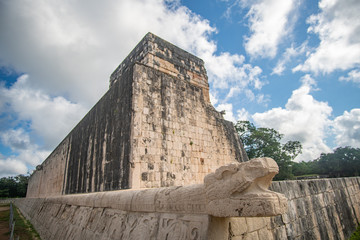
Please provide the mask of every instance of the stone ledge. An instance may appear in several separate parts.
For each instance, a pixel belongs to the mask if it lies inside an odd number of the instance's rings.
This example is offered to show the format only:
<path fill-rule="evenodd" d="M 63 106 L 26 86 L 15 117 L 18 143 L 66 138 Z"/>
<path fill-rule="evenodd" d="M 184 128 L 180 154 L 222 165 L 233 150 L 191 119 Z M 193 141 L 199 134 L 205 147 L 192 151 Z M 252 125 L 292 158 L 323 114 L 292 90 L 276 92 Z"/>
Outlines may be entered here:
<path fill-rule="evenodd" d="M 80 194 L 65 195 L 61 196 L 44 198 L 45 202 L 91 207 L 104 208 L 108 208 L 132 212 L 182 213 L 183 214 L 205 214 L 217 217 L 237 217 L 274 216 L 286 212 L 287 208 L 287 199 L 281 194 L 270 191 L 267 189 L 270 185 L 272 179 L 278 170 L 276 162 L 269 158 L 260 158 L 258 159 L 253 159 L 247 162 L 230 164 L 219 168 L 213 173 L 207 175 L 204 180 L 205 184 L 198 184 L 186 186 L 179 186 L 162 188 L 144 189 L 136 189 Z"/>

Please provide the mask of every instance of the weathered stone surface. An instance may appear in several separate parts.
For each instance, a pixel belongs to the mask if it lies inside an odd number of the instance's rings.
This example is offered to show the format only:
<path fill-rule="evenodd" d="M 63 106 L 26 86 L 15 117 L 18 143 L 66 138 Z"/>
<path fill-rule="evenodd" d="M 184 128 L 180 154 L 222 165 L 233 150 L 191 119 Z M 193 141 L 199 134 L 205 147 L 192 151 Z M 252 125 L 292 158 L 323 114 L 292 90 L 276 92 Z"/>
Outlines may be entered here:
<path fill-rule="evenodd" d="M 261 158 L 252 160 L 243 163 L 233 164 L 219 168 L 214 174 L 210 174 L 205 179 L 205 184 L 200 184 L 185 186 L 178 186 L 162 188 L 127 190 L 58 196 L 46 198 L 46 201 L 58 204 L 67 204 L 75 206 L 80 206 L 104 208 L 112 208 L 124 211 L 137 212 L 182 213 L 185 214 L 204 214 L 218 217 L 257 216 L 272 216 L 281 214 L 287 211 L 286 199 L 280 194 L 267 190 L 277 169 L 277 166 L 273 159 L 265 158 Z M 215 201 L 219 206 L 213 206 Z"/>
<path fill-rule="evenodd" d="M 214 173 L 207 176 L 204 184 L 174 187 L 131 190 L 124 190 L 94 193 L 66 195 L 43 198 L 29 198 L 17 201 L 17 205 L 21 208 L 24 213 L 33 223 L 44 239 L 50 239 L 63 237 L 67 239 L 76 239 L 80 238 L 92 239 L 96 236 L 124 239 L 206 239 L 210 237 L 208 232 L 209 214 L 215 217 L 258 216 L 272 216 L 286 212 L 286 205 L 277 203 L 286 200 L 281 194 L 277 194 L 268 190 L 271 180 L 278 170 L 277 165 L 271 158 L 260 158 L 241 163 L 221 167 Z M 238 221 L 233 222 L 234 232 L 247 234 L 247 228 L 251 231 L 259 230 L 268 223 L 262 218 L 250 218 L 242 223 L 247 223 L 249 227 L 238 229 L 239 225 Z M 213 203 L 219 198 L 217 202 L 221 208 L 225 208 L 229 211 L 219 211 L 219 208 L 214 209 Z M 67 230 L 63 235 L 59 235 L 58 225 Z M 251 204 L 254 197 L 260 199 L 262 204 Z M 268 232 L 261 230 L 260 236 L 270 236 Z M 267 209 L 263 208 L 279 204 L 279 206 Z M 276 195 L 277 199 L 266 197 Z M 247 236 L 253 236 L 252 232 Z"/>
<path fill-rule="evenodd" d="M 134 69 L 133 121 L 132 144 L 132 153 L 131 184 L 132 188 L 145 188 L 176 186 L 187 185 L 195 183 L 201 183 L 207 174 L 226 164 L 244 161 L 246 157 L 232 125 L 230 127 L 220 114 L 204 101 L 202 91 L 197 87 L 188 82 L 179 79 L 141 64 L 135 64 Z"/>
<path fill-rule="evenodd" d="M 70 205 L 65 203 L 57 204 L 46 199 L 40 199 L 32 198 L 25 201 L 18 200 L 16 204 L 20 207 L 27 218 L 30 218 L 40 235 L 42 239 L 134 239 L 132 240 L 145 239 L 207 239 L 208 219 L 208 215 L 192 215 L 194 214 L 183 215 L 166 213 L 150 213 L 121 211 L 117 209 L 109 208 L 87 207 L 88 206 Z"/>
<path fill-rule="evenodd" d="M 207 75 L 202 60 L 149 33 L 111 76 L 111 88 L 69 134 L 31 177 L 29 185 L 28 196 L 33 197 L 114 190 L 133 188 L 150 188 L 187 185 L 202 182 L 205 175 L 215 170 L 219 167 L 230 163 L 247 161 L 248 159 L 232 124 L 224 119 L 209 103 Z"/>
<path fill-rule="evenodd" d="M 58 197 L 17 199 L 16 204 L 31 221 L 44 239 L 126 239 L 134 230 L 125 232 L 127 225 L 131 229 L 136 229 L 137 219 L 148 219 L 154 216 L 158 225 L 158 233 L 161 216 L 166 215 L 167 219 L 163 226 L 177 226 L 175 222 L 183 221 L 184 216 L 188 217 L 184 224 L 188 226 L 197 226 L 195 232 L 201 234 L 196 237 L 183 239 L 263 239 L 263 235 L 272 239 L 347 239 L 360 221 L 356 213 L 360 211 L 360 193 L 359 184 L 360 178 L 345 178 L 343 179 L 328 179 L 274 182 L 271 186 L 272 189 L 281 187 L 283 195 L 294 196 L 288 199 L 288 212 L 276 217 L 210 217 L 206 214 L 184 213 L 177 204 L 172 213 L 160 212 L 145 212 L 145 209 L 154 210 L 153 206 L 137 204 L 139 200 L 135 199 L 136 207 L 133 203 L 133 196 L 143 196 L 149 200 L 149 191 L 156 191 L 156 189 L 148 189 L 142 194 L 138 194 L 141 190 L 127 190 L 82 194 L 69 195 Z M 300 190 L 301 186 L 317 186 L 313 192 Z M 185 235 L 177 234 L 179 236 L 188 236 L 189 230 L 183 230 Z M 175 200 L 177 196 L 170 194 L 168 198 Z M 149 236 L 153 236 L 151 230 L 146 230 Z M 163 203 L 166 198 L 166 190 L 164 192 Z M 163 188 L 175 190 L 177 187 Z M 183 228 L 183 223 L 178 224 Z"/>
<path fill-rule="evenodd" d="M 209 86 L 203 60 L 187 52 L 164 40 L 149 32 L 138 44 L 127 57 L 112 74 L 110 78 L 110 87 L 119 80 L 125 71 L 132 66 L 134 62 L 139 62 L 157 70 L 186 81 L 200 88 L 204 96 L 205 101 L 209 103 L 210 102 L 209 95 Z"/>
<path fill-rule="evenodd" d="M 27 197 L 51 196 L 58 195 L 63 193 L 64 175 L 64 170 L 59 170 L 66 168 L 67 157 L 69 153 L 69 138 L 66 138 L 51 154 L 46 161 L 42 163 L 41 167 L 37 168 L 36 174 L 32 174 L 31 179 L 28 184 Z M 52 159 L 56 159 L 56 161 L 50 160 Z"/>
<path fill-rule="evenodd" d="M 261 220 L 267 218 L 254 218 L 247 222 L 247 232 L 246 237 L 253 236 L 256 240 L 256 236 L 263 236 L 267 235 L 266 231 L 272 234 L 275 239 L 347 239 L 355 229 L 360 220 L 357 214 L 360 209 L 360 198 L 359 182 L 360 178 L 341 178 L 337 179 L 305 180 L 275 182 L 271 185 L 271 189 L 283 193 L 288 199 L 288 212 L 278 216 L 269 218 L 271 222 L 262 227 Z M 235 220 L 230 220 L 232 234 L 238 232 L 234 229 L 234 225 Z M 220 230 L 223 232 L 229 232 L 228 224 L 225 230 Z M 233 235 L 233 237 L 241 236 L 245 238 L 245 234 Z"/>
<path fill-rule="evenodd" d="M 204 180 L 205 186 L 207 205 L 207 211 L 210 215 L 222 217 L 240 216 L 274 216 L 286 212 L 287 208 L 287 199 L 281 194 L 268 190 L 273 178 L 279 171 L 277 163 L 272 158 L 258 158 L 242 163 L 230 164 L 219 168 L 213 173 L 206 176 Z"/>

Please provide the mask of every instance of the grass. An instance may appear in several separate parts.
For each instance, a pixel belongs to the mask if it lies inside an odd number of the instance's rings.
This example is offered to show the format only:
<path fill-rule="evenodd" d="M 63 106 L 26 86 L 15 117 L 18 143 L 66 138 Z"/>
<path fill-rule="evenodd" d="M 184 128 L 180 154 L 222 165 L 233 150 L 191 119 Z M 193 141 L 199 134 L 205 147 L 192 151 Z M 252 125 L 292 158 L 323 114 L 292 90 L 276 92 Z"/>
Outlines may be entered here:
<path fill-rule="evenodd" d="M 360 240 L 360 224 L 355 231 L 350 237 L 349 240 Z"/>
<path fill-rule="evenodd" d="M 305 179 L 309 178 L 310 179 L 315 179 L 319 177 L 319 175 L 317 174 L 308 174 L 304 175 L 294 176 L 294 179 L 301 179 L 301 178 Z"/>
<path fill-rule="evenodd" d="M 4 229 L 7 229 L 8 231 L 9 223 L 10 210 L 9 208 L 6 210 L 0 211 L 0 227 L 1 231 L 0 235 L 0 239 L 8 239 L 10 237 L 10 233 L 9 231 L 5 232 L 6 230 Z M 0 204 L 0 207 L 9 207 L 9 204 Z"/>
<path fill-rule="evenodd" d="M 34 228 L 31 223 L 27 220 L 25 218 L 20 212 L 17 207 L 13 205 L 15 225 L 14 236 L 15 240 L 19 235 L 19 239 L 24 240 L 40 239 L 39 235 Z M 4 223 L 9 224 L 10 213 L 10 209 L 6 211 L 0 212 L 0 223 L 2 224 Z M 3 206 L 8 206 L 11 204 L 1 204 L 0 206 L 5 207 Z"/>

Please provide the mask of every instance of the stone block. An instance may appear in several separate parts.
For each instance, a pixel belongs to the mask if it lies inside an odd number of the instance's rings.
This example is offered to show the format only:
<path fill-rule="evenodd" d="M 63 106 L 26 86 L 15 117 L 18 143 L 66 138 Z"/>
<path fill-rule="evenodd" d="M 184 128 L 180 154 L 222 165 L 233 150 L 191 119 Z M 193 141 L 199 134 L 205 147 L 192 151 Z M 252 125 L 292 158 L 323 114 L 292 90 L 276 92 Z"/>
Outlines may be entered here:
<path fill-rule="evenodd" d="M 274 239 L 273 235 L 268 229 L 264 228 L 262 230 L 261 228 L 258 232 L 258 235 L 259 239 L 273 240 Z"/>
<path fill-rule="evenodd" d="M 229 218 L 229 223 L 231 226 L 232 233 L 236 236 L 238 236 L 242 235 L 247 232 L 248 232 L 248 226 L 245 218 L 241 217 L 239 218 Z"/>
<path fill-rule="evenodd" d="M 279 239 L 279 240 L 283 239 L 287 239 L 292 238 L 288 235 L 287 234 L 285 226 L 282 226 L 273 230 L 273 235 L 274 239 Z"/>
<path fill-rule="evenodd" d="M 266 228 L 266 223 L 263 218 L 258 217 L 248 217 L 247 216 L 246 221 L 248 232 L 253 232 L 263 228 Z"/>
<path fill-rule="evenodd" d="M 258 233 L 259 232 L 251 232 L 247 233 L 245 236 L 244 234 L 243 240 L 260 240 Z"/>

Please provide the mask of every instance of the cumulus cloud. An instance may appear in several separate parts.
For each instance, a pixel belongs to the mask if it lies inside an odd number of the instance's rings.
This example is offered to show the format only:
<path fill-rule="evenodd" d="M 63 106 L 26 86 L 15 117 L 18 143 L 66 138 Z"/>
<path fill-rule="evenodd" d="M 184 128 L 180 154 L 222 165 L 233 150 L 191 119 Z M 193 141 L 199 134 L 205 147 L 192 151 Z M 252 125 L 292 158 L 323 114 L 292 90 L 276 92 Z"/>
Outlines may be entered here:
<path fill-rule="evenodd" d="M 330 124 L 329 118 L 333 109 L 325 102 L 318 101 L 311 95 L 315 82 L 309 75 L 305 75 L 302 79 L 302 83 L 301 87 L 293 91 L 284 108 L 274 108 L 268 111 L 261 113 L 255 113 L 252 117 L 257 125 L 264 127 L 274 128 L 275 129 L 284 135 L 284 141 L 297 140 L 301 142 L 303 147 L 303 153 L 295 159 L 299 161 L 304 160 L 306 161 L 315 159 L 322 153 L 331 151 L 324 140 L 326 136 L 326 133 L 329 128 Z"/>
<path fill-rule="evenodd" d="M 336 143 L 340 146 L 348 146 L 360 148 L 360 109 L 353 109 L 349 112 L 345 110 L 344 114 L 335 118 L 333 124 L 334 132 L 336 135 Z"/>
<path fill-rule="evenodd" d="M 23 150 L 28 148 L 30 144 L 30 137 L 26 134 L 25 133 L 23 129 L 11 129 L 11 130 L 4 132 L 0 135 L 3 144 L 9 147 L 13 150 Z"/>
<path fill-rule="evenodd" d="M 9 88 L 2 86 L 0 88 L 0 101 L 6 106 L 1 113 L 2 118 L 8 115 L 15 115 L 15 125 L 26 125 L 26 129 L 19 127 L 11 128 L 8 130 L 0 132 L 0 139 L 2 144 L 12 150 L 9 156 L 0 156 L 0 176 L 25 174 L 43 161 L 50 154 L 51 150 L 59 143 L 86 112 L 85 108 L 78 104 L 72 103 L 62 97 L 52 97 L 39 90 L 35 90 L 28 85 L 29 75 L 23 75 Z M 29 136 L 31 132 L 33 137 Z M 40 139 L 40 143 L 35 143 L 39 141 Z"/>
<path fill-rule="evenodd" d="M 34 168 L 35 166 L 39 164 L 48 156 L 50 152 L 45 150 L 40 150 L 38 145 L 31 143 L 29 135 L 24 129 L 20 128 L 16 129 L 11 129 L 4 132 L 0 132 L 0 137 L 1 141 L 4 145 L 8 147 L 17 154 L 7 157 L 0 155 L 0 177 L 11 175 L 26 174 L 29 170 Z"/>
<path fill-rule="evenodd" d="M 225 118 L 227 120 L 235 123 L 236 121 L 236 120 L 233 114 L 233 105 L 230 103 L 222 103 L 224 104 L 220 104 L 215 107 L 216 109 L 216 110 L 220 112 L 225 111 L 224 119 Z"/>
<path fill-rule="evenodd" d="M 249 121 L 251 117 L 250 113 L 244 108 L 240 108 L 242 109 L 237 110 L 237 119 L 240 120 L 245 121 Z"/>
<path fill-rule="evenodd" d="M 294 0 L 264 0 L 244 1 L 246 0 L 241 1 L 242 7 L 248 7 L 250 8 L 247 14 L 249 21 L 249 27 L 252 34 L 245 39 L 245 48 L 248 54 L 254 57 L 268 57 L 272 58 L 276 56 L 277 52 L 278 46 L 291 29 L 291 17 L 298 2 Z"/>
<path fill-rule="evenodd" d="M 12 158 L 2 159 L 4 158 L 0 157 L 0 177 L 14 176 L 17 175 L 22 174 L 26 174 L 28 170 L 28 169 L 25 163 L 20 160 Z"/>
<path fill-rule="evenodd" d="M 296 48 L 292 46 L 291 47 L 286 49 L 282 56 L 273 69 L 272 74 L 281 75 L 283 75 L 282 74 L 286 68 L 286 65 L 294 58 L 302 54 L 306 51 L 307 46 L 307 42 L 305 42 Z"/>
<path fill-rule="evenodd" d="M 354 70 L 350 71 L 346 77 L 344 76 L 340 77 L 339 79 L 340 81 L 353 82 L 359 84 L 360 84 L 360 71 L 356 69 L 357 70 Z"/>
<path fill-rule="evenodd" d="M 9 88 L 3 87 L 0 88 L 1 97 L 0 98 L 10 106 L 12 111 L 17 114 L 19 121 L 30 121 L 31 125 L 30 127 L 34 132 L 43 139 L 45 149 L 54 148 L 86 113 L 87 109 L 80 105 L 71 102 L 62 97 L 52 97 L 39 90 L 35 90 L 28 85 L 29 77 L 28 75 L 22 75 L 13 86 Z M 23 142 L 18 144 L 24 146 L 31 140 L 23 138 Z M 14 133 L 11 137 L 15 137 Z"/>
<path fill-rule="evenodd" d="M 292 70 L 297 71 L 310 71 L 316 73 L 330 73 L 336 70 L 346 70 L 354 67 L 360 65 L 360 23 L 359 19 L 360 5 L 360 1 L 354 0 L 323 0 L 319 2 L 320 14 L 311 15 L 308 19 L 310 26 L 307 31 L 318 35 L 320 42 L 319 46 L 309 56 L 304 63 L 299 65 Z"/>
<path fill-rule="evenodd" d="M 250 64 L 244 63 L 245 57 L 241 55 L 236 54 L 232 55 L 226 52 L 219 55 L 215 55 L 213 51 L 209 51 L 198 55 L 204 59 L 208 74 L 209 78 L 209 82 L 212 83 L 214 88 L 224 89 L 228 89 L 235 85 L 239 88 L 244 89 L 261 89 L 265 82 L 261 81 L 259 78 L 262 72 L 261 68 L 257 66 L 253 66 Z"/>

